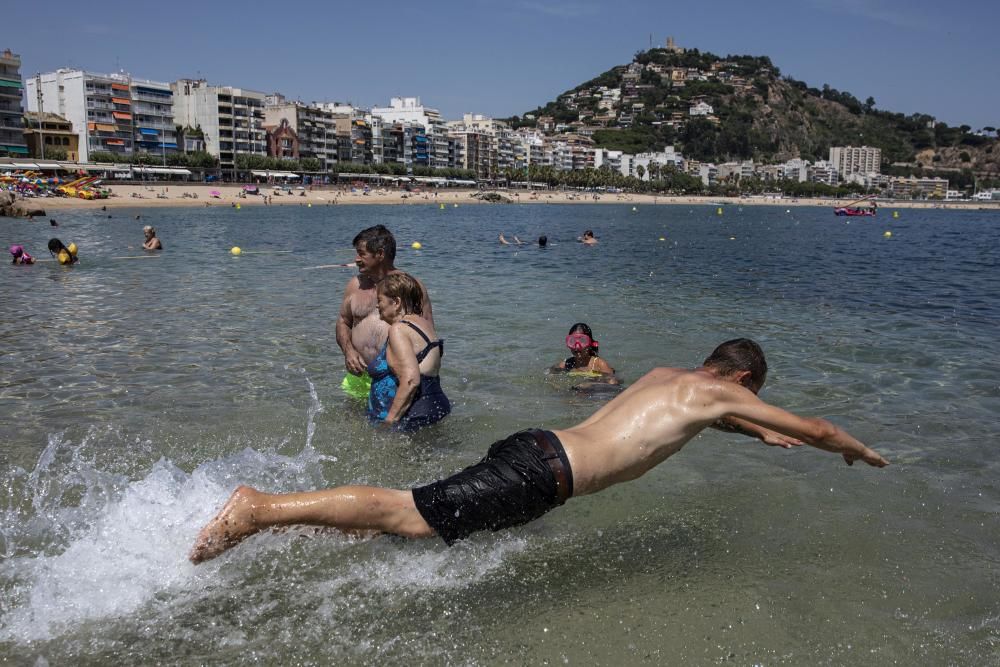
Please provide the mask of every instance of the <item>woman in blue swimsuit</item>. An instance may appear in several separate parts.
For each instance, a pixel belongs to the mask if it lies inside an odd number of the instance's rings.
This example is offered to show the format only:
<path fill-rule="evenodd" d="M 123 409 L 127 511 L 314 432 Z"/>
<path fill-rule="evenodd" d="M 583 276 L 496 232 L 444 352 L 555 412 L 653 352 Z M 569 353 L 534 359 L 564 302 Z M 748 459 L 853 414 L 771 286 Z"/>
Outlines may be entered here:
<path fill-rule="evenodd" d="M 377 295 L 380 318 L 390 325 L 387 342 L 367 369 L 372 381 L 367 406 L 368 419 L 374 423 L 386 423 L 400 430 L 410 431 L 438 422 L 451 412 L 451 404 L 441 388 L 439 376 L 444 340 L 437 339 L 433 324 L 422 316 L 421 304 L 423 297 L 420 284 L 410 275 L 401 272 L 388 275 L 379 283 Z"/>

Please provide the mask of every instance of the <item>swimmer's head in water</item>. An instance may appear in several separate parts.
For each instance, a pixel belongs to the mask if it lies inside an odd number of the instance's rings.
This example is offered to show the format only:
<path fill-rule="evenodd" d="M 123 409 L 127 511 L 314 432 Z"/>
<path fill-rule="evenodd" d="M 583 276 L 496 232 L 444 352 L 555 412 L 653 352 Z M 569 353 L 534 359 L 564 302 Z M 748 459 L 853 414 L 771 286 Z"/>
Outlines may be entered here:
<path fill-rule="evenodd" d="M 745 338 L 727 341 L 719 345 L 703 362 L 703 366 L 717 370 L 723 377 L 749 372 L 741 382 L 748 389 L 757 394 L 765 382 L 767 373 L 767 363 L 762 349 L 755 341 Z"/>
<path fill-rule="evenodd" d="M 152 237 L 156 235 L 155 227 L 149 225 L 145 225 L 143 229 L 144 234 L 148 237 Z"/>
<path fill-rule="evenodd" d="M 538 245 L 544 248 L 547 244 L 547 236 L 543 235 L 539 237 L 538 241 Z"/>
<path fill-rule="evenodd" d="M 594 340 L 592 330 L 587 324 L 581 322 L 573 325 L 566 337 L 566 345 L 572 352 L 581 352 L 589 349 L 596 356 L 598 348 L 598 341 Z"/>
<path fill-rule="evenodd" d="M 23 247 L 20 245 L 12 245 L 9 249 L 10 254 L 15 258 L 19 258 L 23 255 L 24 251 Z"/>
<path fill-rule="evenodd" d="M 51 253 L 56 254 L 65 249 L 65 247 L 61 241 L 57 238 L 52 238 L 48 243 L 47 247 Z"/>

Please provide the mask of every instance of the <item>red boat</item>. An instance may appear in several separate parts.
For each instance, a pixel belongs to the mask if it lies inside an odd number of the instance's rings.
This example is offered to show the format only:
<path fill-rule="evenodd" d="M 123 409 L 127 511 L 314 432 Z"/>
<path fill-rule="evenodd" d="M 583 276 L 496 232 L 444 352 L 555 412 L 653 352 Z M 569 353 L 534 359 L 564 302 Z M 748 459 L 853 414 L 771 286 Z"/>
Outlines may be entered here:
<path fill-rule="evenodd" d="M 847 216 L 851 217 L 860 216 L 876 216 L 876 208 L 861 208 L 839 207 L 834 209 L 834 214 L 837 216 Z"/>

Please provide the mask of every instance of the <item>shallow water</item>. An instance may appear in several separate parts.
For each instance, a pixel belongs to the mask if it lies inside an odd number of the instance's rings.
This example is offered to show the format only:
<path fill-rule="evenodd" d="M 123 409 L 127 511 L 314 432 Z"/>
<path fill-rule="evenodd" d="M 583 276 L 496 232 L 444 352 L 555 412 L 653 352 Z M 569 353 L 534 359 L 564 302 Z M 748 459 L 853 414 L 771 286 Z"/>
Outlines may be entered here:
<path fill-rule="evenodd" d="M 205 208 L 62 213 L 59 228 L 0 217 L 0 238 L 41 256 L 50 235 L 80 245 L 80 266 L 2 267 L 0 351 L 0 653 L 17 663 L 344 663 L 797 664 L 996 664 L 1000 659 L 997 411 L 1000 406 L 1000 290 L 997 281 L 999 215 L 986 211 L 881 211 L 878 220 L 844 221 L 825 208 L 651 207 L 595 206 Z M 221 558 L 196 568 L 184 558 L 195 534 L 239 482 L 284 492 L 354 482 L 402 486 L 434 480 L 479 458 L 491 441 L 528 426 L 564 427 L 580 421 L 602 403 L 575 394 L 543 370 L 563 357 L 562 337 L 580 319 L 591 324 L 608 360 L 628 382 L 655 365 L 695 365 L 722 339 L 749 335 L 765 346 L 771 370 L 763 398 L 794 411 L 828 417 L 892 459 L 891 468 L 845 467 L 836 457 L 811 449 L 781 451 L 738 436 L 707 432 L 645 478 L 574 502 L 519 530 L 477 536 L 450 549 L 437 541 L 355 540 L 296 531 L 258 536 Z M 352 235 L 382 221 L 400 240 L 398 265 L 422 278 L 431 292 L 438 331 L 447 340 L 442 379 L 456 408 L 444 423 L 410 437 L 374 432 L 339 388 L 344 366 L 332 330 L 349 268 L 314 268 L 352 260 Z M 142 224 L 155 224 L 167 250 L 156 258 L 139 258 Z M 548 234 L 550 248 L 497 246 L 499 231 L 526 239 Z M 574 237 L 590 227 L 602 243 L 583 247 Z"/>

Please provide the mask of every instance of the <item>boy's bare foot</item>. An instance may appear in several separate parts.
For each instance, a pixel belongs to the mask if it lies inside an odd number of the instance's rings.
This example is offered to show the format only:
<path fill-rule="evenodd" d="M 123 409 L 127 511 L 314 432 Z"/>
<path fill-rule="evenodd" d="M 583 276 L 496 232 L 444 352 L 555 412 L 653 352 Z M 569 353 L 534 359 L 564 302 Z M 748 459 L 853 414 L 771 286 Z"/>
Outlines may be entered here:
<path fill-rule="evenodd" d="M 255 525 L 253 511 L 253 499 L 258 493 L 248 486 L 241 486 L 236 489 L 220 512 L 201 530 L 189 555 L 189 559 L 196 564 L 214 558 L 261 529 Z"/>

